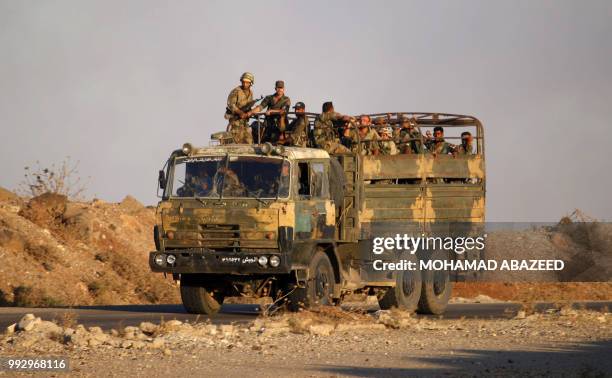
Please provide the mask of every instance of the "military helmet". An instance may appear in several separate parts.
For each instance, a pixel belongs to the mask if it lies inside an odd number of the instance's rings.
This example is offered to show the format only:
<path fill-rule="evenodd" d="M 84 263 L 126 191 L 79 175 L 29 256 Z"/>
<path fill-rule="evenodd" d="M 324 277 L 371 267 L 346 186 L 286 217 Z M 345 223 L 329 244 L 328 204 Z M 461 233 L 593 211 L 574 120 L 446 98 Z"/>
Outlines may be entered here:
<path fill-rule="evenodd" d="M 392 128 L 390 127 L 384 127 L 380 129 L 381 134 L 390 136 L 390 138 L 393 134 Z"/>
<path fill-rule="evenodd" d="M 249 72 L 246 72 L 242 74 L 240 78 L 240 81 L 248 81 L 252 83 L 250 84 L 254 84 L 254 76 L 253 74 Z"/>

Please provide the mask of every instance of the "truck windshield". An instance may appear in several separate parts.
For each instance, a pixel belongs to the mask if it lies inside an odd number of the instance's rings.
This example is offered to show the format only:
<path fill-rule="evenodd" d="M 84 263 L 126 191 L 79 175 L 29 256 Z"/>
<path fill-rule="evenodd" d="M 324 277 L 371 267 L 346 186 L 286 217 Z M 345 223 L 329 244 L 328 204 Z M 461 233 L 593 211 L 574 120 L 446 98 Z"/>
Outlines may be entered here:
<path fill-rule="evenodd" d="M 289 196 L 290 168 L 289 162 L 280 158 L 237 156 L 214 156 L 210 157 L 193 157 L 177 158 L 173 166 L 172 197 L 245 198 L 285 198 Z"/>

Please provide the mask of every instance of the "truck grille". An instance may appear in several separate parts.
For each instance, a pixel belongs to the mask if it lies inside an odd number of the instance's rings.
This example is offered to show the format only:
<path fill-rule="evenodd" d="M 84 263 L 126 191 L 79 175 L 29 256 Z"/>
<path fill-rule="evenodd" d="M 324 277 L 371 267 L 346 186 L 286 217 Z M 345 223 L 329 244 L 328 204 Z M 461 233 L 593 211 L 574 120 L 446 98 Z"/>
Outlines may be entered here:
<path fill-rule="evenodd" d="M 221 225 L 215 224 L 201 224 L 199 227 L 199 236 L 203 243 L 203 245 L 214 248 L 240 247 L 240 229 L 239 225 L 229 225 L 225 224 Z"/>

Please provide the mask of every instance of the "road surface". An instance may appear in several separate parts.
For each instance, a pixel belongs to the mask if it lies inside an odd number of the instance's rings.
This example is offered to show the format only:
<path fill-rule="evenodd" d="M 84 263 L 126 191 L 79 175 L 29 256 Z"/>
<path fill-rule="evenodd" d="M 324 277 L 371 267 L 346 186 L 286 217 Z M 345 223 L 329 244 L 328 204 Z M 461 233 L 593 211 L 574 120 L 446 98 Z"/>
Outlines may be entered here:
<path fill-rule="evenodd" d="M 138 325 L 145 320 L 158 323 L 162 320 L 169 320 L 174 319 L 193 322 L 209 320 L 214 324 L 246 323 L 253 320 L 260 312 L 260 305 L 238 304 L 223 305 L 221 312 L 211 317 L 203 315 L 195 315 L 186 313 L 182 305 L 127 305 L 105 306 L 86 306 L 71 308 L 36 308 L 0 307 L 0 330 L 4 329 L 11 324 L 17 322 L 24 314 L 32 313 L 46 320 L 61 320 L 64 313 L 75 313 L 77 322 L 86 326 L 99 326 L 106 330 L 123 326 Z M 450 304 L 443 318 L 457 319 L 462 317 L 471 318 L 509 318 L 514 317 L 521 307 L 520 303 L 504 302 L 497 303 L 468 303 Z M 594 302 L 576 302 L 573 306 L 595 310 L 612 309 L 612 301 L 596 301 Z M 535 309 L 542 311 L 554 307 L 554 303 L 537 303 Z M 365 309 L 369 311 L 374 311 L 378 308 L 370 306 Z"/>

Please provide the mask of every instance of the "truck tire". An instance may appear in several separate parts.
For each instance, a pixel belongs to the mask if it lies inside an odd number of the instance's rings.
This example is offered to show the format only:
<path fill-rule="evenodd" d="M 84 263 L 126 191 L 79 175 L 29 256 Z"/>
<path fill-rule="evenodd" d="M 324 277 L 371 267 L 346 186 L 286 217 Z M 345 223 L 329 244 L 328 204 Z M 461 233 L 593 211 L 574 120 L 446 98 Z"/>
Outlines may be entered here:
<path fill-rule="evenodd" d="M 309 278 L 306 283 L 304 288 L 296 288 L 289 296 L 288 306 L 291 311 L 297 311 L 302 308 L 308 309 L 323 305 L 333 305 L 332 295 L 335 282 L 335 277 L 332 265 L 328 257 L 322 250 L 318 249 L 315 253 L 309 265 Z"/>
<path fill-rule="evenodd" d="M 221 292 L 212 290 L 212 288 L 207 288 L 204 282 L 197 279 L 197 276 L 187 275 L 182 275 L 181 279 L 180 288 L 181 297 L 183 305 L 187 312 L 195 314 L 200 314 L 213 315 L 219 311 L 223 302 L 224 297 Z"/>
<path fill-rule="evenodd" d="M 446 270 L 429 270 L 422 272 L 423 281 L 421 295 L 418 306 L 418 312 L 425 314 L 434 314 L 438 315 L 444 313 L 447 307 L 452 291 L 452 284 L 450 280 L 450 273 Z M 449 260 L 448 252 L 437 251 L 432 253 L 432 260 Z"/>
<path fill-rule="evenodd" d="M 395 286 L 388 289 L 385 293 L 383 297 L 378 300 L 379 307 L 384 310 L 390 309 L 395 307 L 403 310 L 412 312 L 416 310 L 420 299 L 422 287 L 421 272 L 418 270 L 401 270 L 394 273 L 396 281 Z M 415 255 L 408 255 L 401 258 L 419 264 Z"/>

